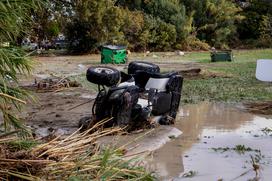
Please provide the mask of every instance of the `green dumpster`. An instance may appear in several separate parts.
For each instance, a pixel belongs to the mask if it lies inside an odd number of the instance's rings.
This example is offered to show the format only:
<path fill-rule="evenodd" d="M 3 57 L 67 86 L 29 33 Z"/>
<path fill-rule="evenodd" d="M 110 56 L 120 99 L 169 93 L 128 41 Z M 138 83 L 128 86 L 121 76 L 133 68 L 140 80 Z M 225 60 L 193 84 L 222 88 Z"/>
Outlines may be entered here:
<path fill-rule="evenodd" d="M 211 52 L 211 62 L 226 61 L 233 61 L 233 55 L 231 50 L 227 50 L 223 51 L 215 51 Z"/>
<path fill-rule="evenodd" d="M 124 46 L 106 45 L 101 47 L 101 63 L 104 64 L 112 63 L 113 64 L 125 64 L 127 60 L 126 47 Z"/>

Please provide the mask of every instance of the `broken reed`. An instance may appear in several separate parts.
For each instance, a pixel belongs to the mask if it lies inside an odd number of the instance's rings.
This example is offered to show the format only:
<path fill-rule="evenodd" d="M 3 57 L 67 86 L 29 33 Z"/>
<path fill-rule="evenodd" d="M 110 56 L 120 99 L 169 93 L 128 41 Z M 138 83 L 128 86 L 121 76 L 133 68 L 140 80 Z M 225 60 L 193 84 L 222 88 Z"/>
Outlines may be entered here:
<path fill-rule="evenodd" d="M 65 138 L 56 137 L 55 139 L 43 144 L 39 144 L 28 150 L 21 150 L 14 152 L 9 151 L 7 146 L 10 141 L 18 141 L 16 137 L 0 138 L 0 180 L 10 180 L 14 179 L 25 180 L 92 180 L 128 180 L 153 180 L 154 178 L 151 174 L 146 172 L 144 168 L 140 166 L 135 158 L 127 160 L 124 155 L 125 151 L 120 149 L 103 149 L 97 144 L 97 140 L 101 137 L 118 133 L 122 133 L 122 128 L 103 129 L 98 129 L 109 120 L 105 120 L 98 123 L 91 128 L 81 133 L 78 130 L 69 136 Z"/>

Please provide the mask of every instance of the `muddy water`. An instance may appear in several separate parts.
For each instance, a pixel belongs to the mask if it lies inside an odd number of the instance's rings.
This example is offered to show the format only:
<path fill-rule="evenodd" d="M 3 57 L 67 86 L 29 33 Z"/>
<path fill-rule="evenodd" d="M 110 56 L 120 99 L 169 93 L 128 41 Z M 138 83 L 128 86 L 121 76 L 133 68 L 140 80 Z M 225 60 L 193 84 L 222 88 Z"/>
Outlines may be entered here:
<path fill-rule="evenodd" d="M 160 180 L 194 180 L 209 181 L 222 179 L 225 180 L 247 180 L 255 177 L 255 173 L 252 169 L 251 156 L 260 155 L 259 153 L 253 151 L 240 154 L 232 150 L 224 151 L 215 151 L 210 148 L 226 147 L 233 148 L 237 145 L 244 145 L 253 149 L 257 149 L 261 151 L 262 157 L 259 164 L 261 168 L 258 177 L 262 180 L 272 180 L 272 136 L 268 135 L 261 131 L 264 128 L 272 128 L 272 117 L 268 118 L 243 112 L 234 106 L 222 104 L 212 104 L 202 103 L 197 105 L 184 106 L 180 113 L 179 117 L 176 123 L 175 127 L 182 131 L 182 135 L 168 142 L 153 153 L 152 157 L 149 157 L 148 164 L 151 169 L 155 170 L 160 177 Z M 182 176 L 191 171 L 197 173 L 190 178 Z"/>

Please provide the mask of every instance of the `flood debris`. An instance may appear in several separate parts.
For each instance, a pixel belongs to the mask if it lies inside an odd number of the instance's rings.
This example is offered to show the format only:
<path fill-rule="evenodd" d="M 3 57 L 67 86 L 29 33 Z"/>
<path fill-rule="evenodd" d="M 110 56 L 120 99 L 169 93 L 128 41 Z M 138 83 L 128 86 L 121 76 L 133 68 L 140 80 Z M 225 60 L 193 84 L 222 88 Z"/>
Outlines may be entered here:
<path fill-rule="evenodd" d="M 185 54 L 185 53 L 179 50 L 175 51 L 175 54 L 178 56 L 184 56 Z"/>
<path fill-rule="evenodd" d="M 204 70 L 200 68 L 189 68 L 191 69 L 179 70 L 178 69 L 178 73 L 184 77 L 184 78 L 191 79 L 204 79 L 219 78 L 217 77 L 224 78 L 229 78 L 233 77 L 233 75 L 220 72 L 217 72 Z"/>
<path fill-rule="evenodd" d="M 251 155 L 251 161 L 253 169 L 256 175 L 256 177 L 258 177 L 260 168 L 260 165 L 258 164 L 259 160 L 255 160 L 257 159 Z"/>
<path fill-rule="evenodd" d="M 244 145 L 236 145 L 236 146 L 232 148 L 228 147 L 224 147 L 212 148 L 210 148 L 216 152 L 220 152 L 223 153 L 227 151 L 234 151 L 238 153 L 239 154 L 245 154 L 247 152 L 255 152 L 260 153 L 260 150 L 256 149 L 253 149 L 249 147 L 247 147 Z"/>
<path fill-rule="evenodd" d="M 266 128 L 264 128 L 261 130 L 265 135 L 269 135 L 272 136 L 272 128 L 264 127 Z"/>
<path fill-rule="evenodd" d="M 253 171 L 254 173 L 255 171 L 255 177 L 251 179 L 248 179 L 248 181 L 258 181 L 262 179 L 259 177 L 261 169 L 260 164 L 260 157 L 257 155 L 254 156 L 250 155 L 250 159 L 251 159 L 249 163 L 251 164 L 251 168 L 248 170 L 244 172 L 238 176 L 232 179 L 231 181 L 234 181 L 239 179 L 240 178 Z"/>
<path fill-rule="evenodd" d="M 1 138 L 0 141 L 0 178 L 6 179 L 9 178 L 14 178 L 13 175 L 19 173 L 17 172 L 26 173 L 35 173 L 44 168 L 49 161 L 42 158 L 36 157 L 38 156 L 33 154 L 27 150 L 31 148 L 30 144 L 26 144 L 26 140 L 21 140 L 15 137 L 9 137 L 7 138 Z M 29 145 L 27 146 L 20 147 L 24 145 Z M 6 178 L 7 174 L 11 175 L 7 177 Z"/>
<path fill-rule="evenodd" d="M 244 103 L 245 109 L 250 112 L 255 114 L 272 115 L 272 101 L 266 101 L 262 102 L 252 102 Z"/>
<path fill-rule="evenodd" d="M 192 171 L 187 172 L 182 175 L 182 177 L 187 178 L 191 178 L 197 175 L 198 172 L 196 171 L 190 170 Z"/>
<path fill-rule="evenodd" d="M 190 69 L 180 70 L 177 72 L 181 75 L 186 78 L 191 77 L 195 77 L 200 75 L 201 69 L 199 68 L 192 68 Z"/>
<path fill-rule="evenodd" d="M 37 92 L 57 92 L 62 90 L 66 88 L 73 87 L 79 87 L 82 85 L 76 81 L 73 81 L 66 77 L 62 78 L 62 77 L 53 76 L 51 77 L 45 78 L 39 81 L 38 82 L 35 78 L 34 84 L 28 85 L 23 87 L 26 88 L 33 90 L 33 89 Z"/>
<path fill-rule="evenodd" d="M 97 141 L 98 138 L 116 133 L 122 132 L 121 128 L 106 129 L 97 131 L 90 134 L 91 130 L 100 128 L 108 120 L 105 120 L 97 124 L 92 128 L 81 133 L 78 130 L 66 138 L 57 137 L 50 141 L 37 145 L 26 150 L 17 151 L 11 150 L 6 145 L 11 141 L 18 141 L 19 137 L 7 138 L 2 138 L 0 141 L 0 178 L 4 180 L 69 180 L 73 178 L 77 180 L 87 180 L 100 179 L 123 180 L 141 178 L 144 180 L 152 180 L 153 176 L 145 171 L 143 167 L 137 166 L 137 163 L 133 162 L 133 167 L 130 165 L 131 161 L 123 160 L 124 150 L 115 149 L 101 148 Z"/>
<path fill-rule="evenodd" d="M 36 87 L 37 85 L 37 89 L 40 93 L 40 91 L 56 91 L 61 89 L 62 88 L 75 87 L 79 87 L 80 85 L 79 83 L 75 81 L 71 81 L 69 78 L 51 77 L 52 78 L 47 78 L 42 80 L 38 82 L 37 81 Z"/>

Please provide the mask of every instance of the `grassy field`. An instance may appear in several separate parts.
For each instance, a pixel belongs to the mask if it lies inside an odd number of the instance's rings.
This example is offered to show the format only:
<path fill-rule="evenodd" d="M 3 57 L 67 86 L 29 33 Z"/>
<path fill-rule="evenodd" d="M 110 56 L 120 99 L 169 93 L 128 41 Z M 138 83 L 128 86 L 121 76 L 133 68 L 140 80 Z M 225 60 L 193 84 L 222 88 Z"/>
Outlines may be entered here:
<path fill-rule="evenodd" d="M 255 76 L 256 66 L 256 59 L 272 59 L 272 49 L 261 49 L 257 50 L 237 50 L 233 51 L 234 57 L 234 62 L 224 62 L 210 63 L 210 52 L 189 52 L 182 56 L 178 56 L 173 52 L 158 52 L 152 53 L 145 57 L 143 53 L 133 53 L 129 58 L 130 61 L 137 60 L 144 60 L 159 64 L 163 72 L 175 70 L 179 70 L 189 65 L 189 67 L 201 67 L 202 72 L 206 73 L 220 75 L 218 76 L 205 78 L 201 77 L 192 79 L 185 78 L 184 81 L 182 101 L 183 103 L 197 103 L 203 101 L 228 102 L 259 101 L 272 100 L 272 83 L 266 83 L 256 80 Z M 84 88 L 85 87 L 96 92 L 96 86 L 86 81 L 85 75 L 76 76 L 73 78 L 82 83 Z M 92 61 L 92 64 L 99 64 L 100 60 L 99 56 L 95 55 Z"/>
<path fill-rule="evenodd" d="M 227 62 L 209 63 L 209 53 L 195 53 L 188 55 L 193 61 L 201 63 L 206 71 L 229 75 L 227 78 L 219 77 L 203 79 L 185 80 L 184 85 L 182 101 L 185 103 L 196 103 L 200 101 L 209 101 L 230 102 L 255 101 L 272 100 L 272 84 L 258 81 L 255 77 L 256 65 L 256 59 L 272 59 L 272 49 L 266 49 L 264 50 L 256 50 L 238 51 L 234 51 L 235 58 L 234 62 Z"/>

